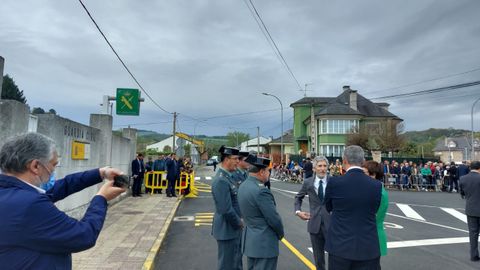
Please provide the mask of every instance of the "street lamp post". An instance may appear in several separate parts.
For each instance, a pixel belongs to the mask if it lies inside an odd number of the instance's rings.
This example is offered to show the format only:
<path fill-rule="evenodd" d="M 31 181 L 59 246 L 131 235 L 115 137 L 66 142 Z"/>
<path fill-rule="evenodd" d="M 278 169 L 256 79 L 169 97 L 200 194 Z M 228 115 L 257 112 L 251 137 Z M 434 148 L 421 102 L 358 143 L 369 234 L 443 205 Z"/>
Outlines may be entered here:
<path fill-rule="evenodd" d="M 283 105 L 280 99 L 276 96 L 272 94 L 266 93 L 264 91 L 263 95 L 270 96 L 274 97 L 280 103 L 281 109 L 281 134 L 280 138 L 281 148 L 281 162 L 279 163 L 283 164 L 284 149 L 283 138 Z"/>
<path fill-rule="evenodd" d="M 479 98 L 477 99 L 476 99 L 472 106 L 471 111 L 471 137 L 472 135 L 471 142 L 471 148 L 472 146 L 471 153 L 471 161 L 475 160 L 475 154 L 474 137 L 474 123 L 473 118 L 474 112 L 474 108 L 477 102 L 480 101 L 480 98 Z"/>

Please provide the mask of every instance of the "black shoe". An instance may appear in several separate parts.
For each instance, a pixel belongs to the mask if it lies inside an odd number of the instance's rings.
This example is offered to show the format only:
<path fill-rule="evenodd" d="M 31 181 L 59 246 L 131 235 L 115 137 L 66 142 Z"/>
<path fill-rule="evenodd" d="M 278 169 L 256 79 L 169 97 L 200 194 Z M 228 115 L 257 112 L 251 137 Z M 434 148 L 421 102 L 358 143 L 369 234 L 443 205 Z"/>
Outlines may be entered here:
<path fill-rule="evenodd" d="M 137 197 L 142 197 L 142 195 L 140 194 L 138 194 Z"/>
<path fill-rule="evenodd" d="M 476 257 L 471 258 L 471 261 L 479 261 L 480 259 L 480 257 L 478 256 L 474 256 Z"/>
<path fill-rule="evenodd" d="M 167 193 L 167 197 L 172 197 L 172 195 L 168 194 Z"/>
<path fill-rule="evenodd" d="M 172 197 L 177 197 L 175 194 L 173 195 L 170 196 Z"/>

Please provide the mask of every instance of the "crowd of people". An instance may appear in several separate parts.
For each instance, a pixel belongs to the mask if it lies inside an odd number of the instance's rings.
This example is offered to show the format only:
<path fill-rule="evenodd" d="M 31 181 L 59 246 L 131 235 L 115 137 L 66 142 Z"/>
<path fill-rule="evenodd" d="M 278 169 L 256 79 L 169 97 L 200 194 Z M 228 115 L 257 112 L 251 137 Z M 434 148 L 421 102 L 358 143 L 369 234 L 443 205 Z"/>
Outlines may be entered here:
<path fill-rule="evenodd" d="M 454 192 L 459 192 L 459 179 L 470 172 L 470 161 L 463 161 L 460 165 L 453 162 L 447 163 L 430 161 L 417 163 L 405 160 L 401 162 L 385 160 L 382 165 L 383 175 L 383 182 L 387 188 L 396 188 L 402 190 L 412 190 Z M 305 177 L 305 172 L 310 171 L 307 168 L 311 162 L 310 157 L 299 162 L 291 160 L 281 164 L 273 163 L 272 177 L 281 180 L 286 180 L 294 182 L 302 182 Z M 336 176 L 344 175 L 345 171 L 340 160 L 338 158 L 334 163 L 330 164 L 327 169 L 329 175 Z"/>

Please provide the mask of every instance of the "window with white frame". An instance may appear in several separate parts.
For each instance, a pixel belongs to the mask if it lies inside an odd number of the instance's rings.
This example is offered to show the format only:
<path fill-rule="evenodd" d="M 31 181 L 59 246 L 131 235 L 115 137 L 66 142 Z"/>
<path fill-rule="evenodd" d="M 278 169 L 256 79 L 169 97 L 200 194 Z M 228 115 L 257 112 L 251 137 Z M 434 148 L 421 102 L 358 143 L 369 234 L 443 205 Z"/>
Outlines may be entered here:
<path fill-rule="evenodd" d="M 323 120 L 318 120 L 319 132 L 319 134 L 348 134 L 353 132 L 351 131 L 355 131 L 359 124 L 359 120 L 347 119 L 331 119 L 325 120 L 327 119 Z"/>
<path fill-rule="evenodd" d="M 337 157 L 342 156 L 345 146 L 343 145 L 320 145 L 320 147 L 319 151 L 321 155 L 328 156 L 333 156 Z"/>

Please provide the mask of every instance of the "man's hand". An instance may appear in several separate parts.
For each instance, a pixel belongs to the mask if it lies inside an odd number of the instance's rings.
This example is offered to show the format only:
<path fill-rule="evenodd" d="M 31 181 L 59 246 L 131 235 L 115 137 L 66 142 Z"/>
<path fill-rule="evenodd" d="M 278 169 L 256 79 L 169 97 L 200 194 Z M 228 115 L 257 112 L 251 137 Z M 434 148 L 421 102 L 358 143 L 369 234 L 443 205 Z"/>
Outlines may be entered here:
<path fill-rule="evenodd" d="M 108 201 L 109 201 L 115 198 L 121 194 L 122 193 L 126 191 L 126 189 L 124 188 L 117 187 L 113 186 L 114 181 L 112 180 L 106 180 L 106 181 L 100 189 L 97 194 L 98 195 L 102 196 Z"/>
<path fill-rule="evenodd" d="M 298 211 L 297 216 L 299 216 L 300 219 L 305 220 L 309 220 L 310 218 L 310 213 L 306 212 L 299 212 Z"/>
<path fill-rule="evenodd" d="M 119 169 L 107 167 L 99 168 L 100 174 L 106 181 L 102 187 L 100 189 L 97 194 L 98 195 L 102 196 L 108 201 L 115 198 L 121 194 L 122 193 L 126 191 L 126 189 L 113 186 L 114 181 L 113 180 L 115 176 L 124 174 Z"/>

